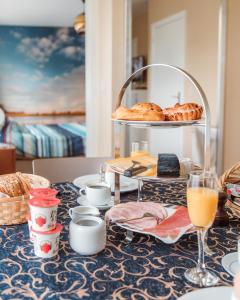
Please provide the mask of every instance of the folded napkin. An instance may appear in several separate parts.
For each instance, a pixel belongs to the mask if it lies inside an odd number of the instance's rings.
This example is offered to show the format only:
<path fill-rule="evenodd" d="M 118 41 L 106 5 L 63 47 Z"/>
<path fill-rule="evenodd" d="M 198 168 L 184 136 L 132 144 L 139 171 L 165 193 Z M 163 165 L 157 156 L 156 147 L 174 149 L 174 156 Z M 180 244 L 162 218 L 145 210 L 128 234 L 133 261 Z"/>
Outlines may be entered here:
<path fill-rule="evenodd" d="M 155 176 L 157 173 L 157 159 L 154 157 L 150 155 L 139 155 L 137 156 L 123 158 L 119 158 L 112 160 L 107 161 L 108 168 L 113 169 L 111 170 L 119 172 L 121 173 L 125 173 L 123 172 L 133 166 L 133 161 L 139 162 L 138 163 L 142 166 L 147 167 L 152 166 L 147 170 L 137 175 L 140 176 Z"/>
<path fill-rule="evenodd" d="M 0 192 L 0 198 L 10 198 L 10 196 L 4 193 Z"/>

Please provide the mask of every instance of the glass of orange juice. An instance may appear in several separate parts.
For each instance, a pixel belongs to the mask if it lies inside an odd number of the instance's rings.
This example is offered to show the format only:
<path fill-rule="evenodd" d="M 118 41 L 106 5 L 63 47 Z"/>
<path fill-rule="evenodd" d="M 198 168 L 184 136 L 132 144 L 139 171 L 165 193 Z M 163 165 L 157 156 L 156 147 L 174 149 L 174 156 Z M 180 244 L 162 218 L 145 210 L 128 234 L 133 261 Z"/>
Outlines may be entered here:
<path fill-rule="evenodd" d="M 204 259 L 204 241 L 206 233 L 208 229 L 212 224 L 214 220 L 217 209 L 218 201 L 217 181 L 215 175 L 209 171 L 201 172 L 203 171 L 195 171 L 190 173 L 190 175 L 187 187 L 187 203 L 189 216 L 192 223 L 197 229 L 199 254 L 197 267 L 189 269 L 185 272 L 185 276 L 189 281 L 202 287 L 205 286 L 215 286 L 219 279 L 212 271 L 206 269 Z"/>

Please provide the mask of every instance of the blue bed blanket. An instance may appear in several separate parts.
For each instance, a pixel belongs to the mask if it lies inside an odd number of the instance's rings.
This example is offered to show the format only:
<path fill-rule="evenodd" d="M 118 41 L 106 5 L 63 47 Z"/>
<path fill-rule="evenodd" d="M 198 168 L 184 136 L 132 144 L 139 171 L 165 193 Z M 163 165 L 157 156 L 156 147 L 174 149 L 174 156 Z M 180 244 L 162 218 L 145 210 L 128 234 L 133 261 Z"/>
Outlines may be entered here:
<path fill-rule="evenodd" d="M 84 125 L 77 123 L 65 123 L 56 125 L 54 124 L 31 124 L 33 125 L 21 124 L 11 121 L 6 124 L 1 133 L 1 142 L 15 145 L 16 147 L 17 156 L 23 158 L 43 158 L 58 157 L 77 156 L 85 154 L 86 128 Z"/>

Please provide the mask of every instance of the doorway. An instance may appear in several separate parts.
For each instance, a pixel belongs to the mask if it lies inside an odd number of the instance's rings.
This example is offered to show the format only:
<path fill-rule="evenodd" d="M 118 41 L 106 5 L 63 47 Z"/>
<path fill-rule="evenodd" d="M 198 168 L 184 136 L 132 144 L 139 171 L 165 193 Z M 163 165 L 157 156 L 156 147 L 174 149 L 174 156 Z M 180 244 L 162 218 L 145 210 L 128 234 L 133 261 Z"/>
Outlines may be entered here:
<path fill-rule="evenodd" d="M 152 24 L 151 29 L 151 39 L 150 43 L 151 47 L 151 55 L 150 62 L 151 64 L 158 63 L 170 64 L 184 68 L 185 62 L 186 19 L 186 12 L 183 11 Z M 176 101 L 180 103 L 184 97 L 184 78 L 175 71 L 169 69 L 153 67 L 149 73 L 149 99 L 163 108 L 175 105 Z M 149 133 L 149 138 L 150 150 L 153 155 L 156 155 L 161 152 L 174 153 L 179 157 L 184 157 L 184 151 L 183 128 L 175 128 L 173 129 L 151 129 Z"/>

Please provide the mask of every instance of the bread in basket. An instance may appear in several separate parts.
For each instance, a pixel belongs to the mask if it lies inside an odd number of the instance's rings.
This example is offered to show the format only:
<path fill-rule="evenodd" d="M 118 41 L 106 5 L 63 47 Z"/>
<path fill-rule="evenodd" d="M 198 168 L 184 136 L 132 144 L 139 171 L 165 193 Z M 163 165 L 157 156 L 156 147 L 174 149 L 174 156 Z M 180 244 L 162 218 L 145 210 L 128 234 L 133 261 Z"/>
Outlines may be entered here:
<path fill-rule="evenodd" d="M 27 217 L 29 210 L 28 202 L 29 198 L 29 190 L 33 187 L 49 187 L 49 181 L 42 177 L 30 174 L 23 174 L 18 172 L 13 174 L 1 175 L 0 178 L 0 225 L 4 225 L 21 224 L 27 222 Z M 35 180 L 37 184 L 33 185 Z"/>

